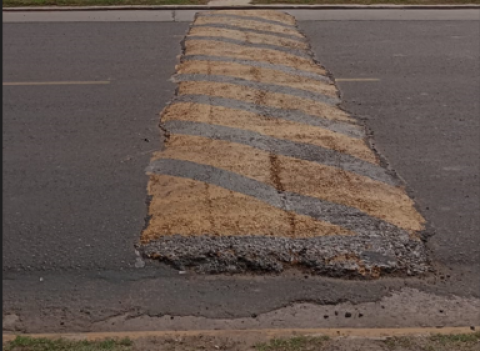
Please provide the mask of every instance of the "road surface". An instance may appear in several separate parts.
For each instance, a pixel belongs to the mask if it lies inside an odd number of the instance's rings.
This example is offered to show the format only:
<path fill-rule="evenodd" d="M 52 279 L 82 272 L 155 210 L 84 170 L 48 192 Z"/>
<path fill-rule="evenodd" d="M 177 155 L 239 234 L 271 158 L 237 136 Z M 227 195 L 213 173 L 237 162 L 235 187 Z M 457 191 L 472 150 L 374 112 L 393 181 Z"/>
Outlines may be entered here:
<path fill-rule="evenodd" d="M 298 28 L 306 35 L 316 59 L 332 73 L 342 96 L 342 107 L 366 123 L 378 151 L 407 184 L 407 190 L 426 219 L 431 237 L 425 242 L 434 271 L 421 278 L 388 277 L 373 282 L 307 276 L 291 271 L 279 276 L 214 276 L 180 275 L 177 270 L 153 261 L 142 262 L 133 249 L 145 224 L 144 219 L 147 212 L 145 168 L 153 151 L 160 149 L 159 113 L 173 96 L 176 85 L 170 80 L 193 15 L 187 10 L 172 18 L 161 15 L 126 18 L 90 13 L 72 22 L 55 13 L 55 18 L 4 17 L 4 225 L 4 315 L 10 315 L 8 329 L 34 331 L 137 329 L 180 329 L 205 327 L 291 327 L 461 325 L 478 324 L 479 292 L 479 140 L 479 28 L 471 14 L 450 13 L 380 12 L 314 14 L 297 11 Z M 354 311 L 353 317 L 345 318 L 346 311 Z"/>

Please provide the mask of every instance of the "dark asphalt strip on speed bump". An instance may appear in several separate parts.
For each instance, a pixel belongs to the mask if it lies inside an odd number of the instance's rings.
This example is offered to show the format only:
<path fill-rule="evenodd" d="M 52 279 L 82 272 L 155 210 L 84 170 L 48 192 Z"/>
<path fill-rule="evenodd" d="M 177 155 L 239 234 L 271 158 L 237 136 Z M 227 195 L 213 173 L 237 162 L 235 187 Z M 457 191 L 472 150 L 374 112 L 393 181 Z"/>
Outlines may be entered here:
<path fill-rule="evenodd" d="M 337 98 L 337 92 L 333 84 L 323 84 L 319 85 L 317 79 L 311 79 L 304 77 L 300 77 L 296 74 L 278 71 L 280 70 L 263 67 L 252 67 L 252 65 L 229 62 L 220 62 L 218 61 L 213 64 L 209 61 L 195 60 L 194 61 L 184 62 L 176 75 L 192 74 L 222 76 L 233 77 L 245 80 L 250 80 L 259 83 L 279 85 L 300 90 L 303 92 L 314 92 L 332 97 Z M 243 86 L 247 86 L 245 83 Z"/>
<path fill-rule="evenodd" d="M 291 36 L 301 38 L 303 37 L 295 27 L 290 25 L 285 25 L 263 21 L 259 18 L 252 16 L 236 16 L 234 17 L 220 14 L 216 16 L 209 16 L 206 14 L 201 14 L 196 17 L 195 24 L 201 25 L 214 24 L 223 24 L 232 26 L 236 26 L 245 29 L 250 29 L 266 31 L 270 32 L 286 34 Z"/>
<path fill-rule="evenodd" d="M 383 168 L 374 164 L 359 159 L 350 155 L 307 143 L 300 143 L 288 140 L 274 138 L 267 135 L 241 129 L 227 127 L 205 123 L 186 121 L 169 121 L 164 124 L 166 130 L 173 134 L 196 136 L 203 136 L 215 140 L 221 140 L 251 146 L 257 149 L 272 152 L 278 155 L 282 155 L 335 167 L 390 184 L 394 184 L 391 176 L 387 174 Z"/>
<path fill-rule="evenodd" d="M 197 35 L 185 39 L 188 40 L 202 40 L 209 41 L 209 40 L 217 42 L 223 42 L 228 43 L 245 46 L 248 45 L 249 47 L 265 49 L 274 50 L 305 58 L 308 58 L 309 55 L 305 52 L 301 50 L 298 50 L 287 47 L 272 44 L 260 43 L 249 42 L 248 44 L 245 44 L 245 40 L 231 38 L 227 38 L 222 36 L 216 36 L 212 35 L 208 36 L 201 36 Z"/>
<path fill-rule="evenodd" d="M 223 56 L 246 60 L 254 60 L 271 64 L 279 65 L 283 65 L 296 68 L 318 74 L 324 74 L 325 72 L 311 60 L 307 58 L 298 57 L 297 55 L 281 52 L 277 50 L 266 49 L 229 43 L 221 42 L 223 43 L 216 42 L 212 40 L 187 40 L 185 43 L 186 52 L 190 55 L 206 55 Z"/>
<path fill-rule="evenodd" d="M 238 100 L 230 99 L 219 97 L 200 95 L 181 95 L 175 100 L 179 102 L 195 102 L 199 104 L 208 104 L 214 106 L 221 106 L 232 109 L 243 110 L 265 116 L 267 116 L 271 119 L 283 119 L 302 123 L 313 126 L 322 127 L 338 133 L 347 135 L 353 138 L 361 138 L 365 135 L 362 130 L 356 126 L 348 124 L 342 124 L 328 119 L 310 115 L 297 111 L 279 109 L 274 107 L 270 107 L 259 104 L 255 104 Z"/>
<path fill-rule="evenodd" d="M 299 43 L 304 43 L 307 41 L 302 37 L 300 37 L 288 34 L 271 31 L 245 27 L 222 23 L 210 23 L 206 24 L 196 24 L 193 29 L 201 28 L 200 29 L 206 28 L 221 29 L 229 30 L 238 31 L 246 35 L 251 34 L 255 34 L 264 35 L 266 40 L 267 39 L 273 36 L 278 38 L 282 38 L 298 42 Z"/>
<path fill-rule="evenodd" d="M 251 60 L 246 60 L 238 59 L 230 57 L 217 56 L 203 55 L 185 55 L 183 58 L 184 61 L 191 60 L 201 61 L 216 62 L 230 62 L 237 63 L 254 67 L 258 67 L 270 69 L 278 71 L 297 75 L 302 77 L 306 77 L 324 82 L 329 83 L 331 82 L 329 78 L 325 76 L 302 70 L 291 67 L 280 65 L 276 65 L 268 63 Z"/>
<path fill-rule="evenodd" d="M 330 97 L 326 95 L 300 89 L 292 88 L 281 85 L 269 84 L 261 83 L 240 78 L 216 75 L 191 74 L 186 74 L 182 75 L 178 75 L 174 78 L 177 82 L 188 81 L 203 81 L 227 83 L 235 84 L 262 90 L 262 91 L 273 92 L 284 94 L 287 94 L 323 102 L 332 105 L 338 104 L 341 101 L 336 97 Z"/>
<path fill-rule="evenodd" d="M 276 11 L 236 11 L 213 11 L 198 15 L 185 41 L 185 50 L 174 79 L 179 85 L 176 96 L 162 114 L 160 125 L 165 137 L 165 149 L 155 153 L 147 169 L 149 201 L 148 221 L 140 239 L 140 249 L 145 256 L 170 263 L 181 269 L 191 267 L 201 272 L 281 271 L 288 267 L 302 267 L 314 273 L 335 276 L 360 276 L 373 278 L 389 273 L 413 275 L 425 272 L 428 268 L 425 250 L 421 237 L 425 222 L 406 193 L 400 180 L 389 170 L 381 166 L 379 158 L 366 144 L 364 130 L 357 122 L 337 107 L 338 96 L 324 69 L 316 64 L 304 47 L 292 45 L 292 37 L 305 44 L 305 39 L 296 28 L 293 17 Z M 268 37 L 290 35 L 289 41 L 269 45 Z"/>
<path fill-rule="evenodd" d="M 305 50 L 309 46 L 303 41 L 295 40 L 290 38 L 280 37 L 275 35 L 259 34 L 251 31 L 247 32 L 235 29 L 219 28 L 212 28 L 212 26 L 206 26 L 202 27 L 200 26 L 192 29 L 189 34 L 189 38 L 196 37 L 211 37 L 224 38 L 236 40 L 247 41 L 252 44 L 264 44 L 270 45 L 274 48 L 280 49 L 280 51 L 285 51 L 286 48 L 297 49 L 297 52 L 303 53 L 299 49 Z"/>
<path fill-rule="evenodd" d="M 222 13 L 205 13 L 200 15 L 201 17 L 205 17 L 228 18 L 235 19 L 246 20 L 254 22 L 266 23 L 276 25 L 282 26 L 296 30 L 295 26 L 293 24 L 285 23 L 282 21 L 265 18 L 258 16 L 251 16 L 247 14 L 241 15 L 233 14 L 224 12 Z"/>
<path fill-rule="evenodd" d="M 181 102 L 176 104 L 163 117 L 163 123 L 176 122 L 181 121 L 202 123 L 214 126 L 223 126 L 252 132 L 278 139 L 301 143 L 305 145 L 309 144 L 341 153 L 353 156 L 359 159 L 376 165 L 376 156 L 365 144 L 362 139 L 353 138 L 348 136 L 323 127 L 316 127 L 305 123 L 297 122 L 293 119 L 270 118 L 266 118 L 262 115 L 242 109 L 231 108 L 232 106 L 225 107 L 221 105 L 217 105 L 204 103 L 198 103 L 194 104 Z"/>

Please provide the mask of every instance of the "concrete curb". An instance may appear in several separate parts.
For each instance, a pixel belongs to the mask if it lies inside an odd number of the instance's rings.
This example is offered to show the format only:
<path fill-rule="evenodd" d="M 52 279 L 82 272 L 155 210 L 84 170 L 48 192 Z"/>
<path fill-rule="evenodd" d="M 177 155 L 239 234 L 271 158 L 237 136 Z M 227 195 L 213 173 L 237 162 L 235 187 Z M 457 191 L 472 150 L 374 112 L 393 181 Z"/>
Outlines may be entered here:
<path fill-rule="evenodd" d="M 285 4 L 280 4 L 276 5 L 238 5 L 234 6 L 218 5 L 135 5 L 113 6 L 39 6 L 17 7 L 3 7 L 4 12 L 56 11 L 104 11 L 133 10 L 162 10 L 167 11 L 190 10 L 223 10 L 234 9 L 253 10 L 266 9 L 289 10 L 300 10 L 304 9 L 309 10 L 388 10 L 455 10 L 480 9 L 480 5 L 471 4 L 461 5 L 307 5 Z"/>
<path fill-rule="evenodd" d="M 3 343 L 13 341 L 17 336 L 54 339 L 62 338 L 70 340 L 97 340 L 117 338 L 128 338 L 132 340 L 149 337 L 178 337 L 195 336 L 232 337 L 261 336 L 267 338 L 292 337 L 295 336 L 328 336 L 332 338 L 343 337 L 351 337 L 373 339 L 379 339 L 391 337 L 412 336 L 427 336 L 433 334 L 449 335 L 450 334 L 470 334 L 478 331 L 480 327 L 444 327 L 434 328 L 430 327 L 424 328 L 326 328 L 296 329 L 260 329 L 230 330 L 196 330 L 174 331 L 143 331 L 121 332 L 99 332 L 77 333 L 59 333 L 35 334 L 3 333 Z"/>

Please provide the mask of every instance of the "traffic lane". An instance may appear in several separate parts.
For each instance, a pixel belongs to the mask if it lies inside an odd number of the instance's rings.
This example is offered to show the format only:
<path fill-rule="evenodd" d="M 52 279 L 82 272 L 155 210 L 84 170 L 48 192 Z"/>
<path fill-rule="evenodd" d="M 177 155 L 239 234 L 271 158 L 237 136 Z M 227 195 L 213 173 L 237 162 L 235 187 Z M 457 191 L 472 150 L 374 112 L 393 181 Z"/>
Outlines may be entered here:
<path fill-rule="evenodd" d="M 159 148 L 158 115 L 175 90 L 170 80 L 180 49 L 179 41 L 186 31 L 188 23 L 124 23 L 120 24 L 98 23 L 54 24 L 4 24 L 4 82 L 81 81 L 110 80 L 110 84 L 92 85 L 4 86 L 3 118 L 4 158 L 4 251 L 3 262 L 5 270 L 81 268 L 88 269 L 103 268 L 116 269 L 135 265 L 134 245 L 144 224 L 146 188 L 145 166 L 149 160 L 151 151 Z"/>
<path fill-rule="evenodd" d="M 451 268 L 459 266 L 461 270 L 478 269 L 480 240 L 477 230 L 480 226 L 479 209 L 480 188 L 478 181 L 480 153 L 478 93 L 480 89 L 478 58 L 479 46 L 478 37 L 480 29 L 477 22 L 301 22 L 300 25 L 307 35 L 318 59 L 328 67 L 335 77 L 369 77 L 380 78 L 379 82 L 338 82 L 344 102 L 344 107 L 355 115 L 366 120 L 366 124 L 373 132 L 376 147 L 406 182 L 421 211 L 433 227 L 435 235 L 428 240 L 428 246 L 432 251 L 434 260 Z"/>
<path fill-rule="evenodd" d="M 188 23 L 156 23 L 148 22 L 128 23 L 102 22 L 80 23 L 76 22 L 62 23 L 54 22 L 50 23 L 4 23 L 3 60 L 4 64 L 3 81 L 51 81 L 126 80 L 157 80 L 162 82 L 173 73 L 177 55 L 180 54 L 180 41 L 184 36 L 188 27 Z M 162 86 L 161 92 L 171 92 L 170 87 Z"/>

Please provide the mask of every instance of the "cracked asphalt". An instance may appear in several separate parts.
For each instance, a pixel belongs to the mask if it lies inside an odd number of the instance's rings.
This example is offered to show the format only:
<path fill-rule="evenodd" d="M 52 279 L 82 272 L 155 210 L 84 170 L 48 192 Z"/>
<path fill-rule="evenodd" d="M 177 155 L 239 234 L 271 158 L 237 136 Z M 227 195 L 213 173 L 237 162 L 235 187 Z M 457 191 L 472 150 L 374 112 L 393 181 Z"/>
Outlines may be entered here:
<path fill-rule="evenodd" d="M 147 175 L 143 172 L 152 152 L 161 148 L 157 116 L 173 96 L 175 85 L 170 81 L 189 22 L 4 23 L 4 82 L 39 81 L 111 81 L 104 85 L 3 86 L 4 221 L 3 228 L 4 316 L 10 316 L 6 330 L 37 331 L 105 330 L 154 328 L 179 329 L 198 324 L 214 328 L 222 317 L 235 327 L 276 327 L 280 318 L 287 326 L 355 326 L 478 325 L 480 260 L 479 251 L 479 149 L 479 27 L 476 21 L 299 21 L 317 58 L 339 81 L 343 108 L 366 122 L 379 153 L 385 156 L 407 185 L 407 189 L 434 232 L 426 244 L 435 271 L 421 278 L 385 278 L 373 282 L 313 277 L 290 271 L 281 276 L 214 276 L 180 275 L 176 270 L 148 260 L 144 268 L 135 268 L 136 256 L 133 246 L 144 226 Z M 337 318 L 336 310 L 359 310 L 355 318 Z M 347 81 L 348 79 L 373 78 L 377 81 Z M 318 303 L 306 307 L 295 302 Z M 404 309 L 407 300 L 412 309 Z"/>

